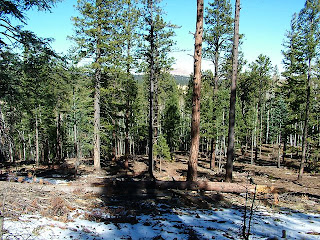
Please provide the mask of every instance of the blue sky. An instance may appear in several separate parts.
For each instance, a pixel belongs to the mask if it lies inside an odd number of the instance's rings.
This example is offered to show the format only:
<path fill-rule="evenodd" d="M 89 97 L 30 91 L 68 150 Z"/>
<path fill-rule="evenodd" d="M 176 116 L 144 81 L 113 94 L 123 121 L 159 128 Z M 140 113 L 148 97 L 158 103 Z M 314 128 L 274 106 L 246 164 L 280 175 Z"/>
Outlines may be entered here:
<path fill-rule="evenodd" d="M 282 58 L 281 51 L 283 49 L 282 45 L 286 31 L 289 30 L 290 22 L 293 13 L 298 12 L 304 5 L 305 0 L 241 0 L 240 25 L 240 33 L 245 35 L 244 42 L 242 48 L 245 58 L 249 63 L 255 60 L 260 53 L 264 54 L 270 57 L 273 65 L 278 65 L 279 69 L 282 70 L 281 62 Z M 189 33 L 195 31 L 196 8 L 196 0 L 163 0 L 164 9 L 167 14 L 166 19 L 172 23 L 182 27 L 176 30 L 176 35 L 177 49 L 187 50 L 183 52 L 176 51 L 171 54 L 176 58 L 176 63 L 173 67 L 175 68 L 174 73 L 188 75 L 193 71 L 193 62 L 192 58 L 194 41 L 193 36 Z M 34 32 L 41 37 L 50 37 L 55 39 L 52 45 L 55 50 L 60 53 L 66 53 L 71 43 L 65 38 L 73 33 L 73 26 L 70 18 L 77 15 L 75 8 L 76 0 L 65 0 L 56 4 L 51 13 L 45 12 L 30 11 L 27 15 L 28 19 L 28 24 L 25 28 Z M 203 63 L 203 69 L 213 69 L 213 66 L 208 61 Z M 232 7 L 234 5 L 235 0 L 231 0 Z M 209 0 L 205 0 L 206 7 Z"/>

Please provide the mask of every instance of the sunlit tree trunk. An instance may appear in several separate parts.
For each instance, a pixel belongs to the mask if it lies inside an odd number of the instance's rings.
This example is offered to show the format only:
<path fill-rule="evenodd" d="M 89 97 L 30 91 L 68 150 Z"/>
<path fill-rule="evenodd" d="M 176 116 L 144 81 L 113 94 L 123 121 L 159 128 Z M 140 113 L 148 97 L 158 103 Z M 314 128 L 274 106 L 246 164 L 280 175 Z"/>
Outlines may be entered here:
<path fill-rule="evenodd" d="M 197 0 L 197 18 L 195 38 L 194 64 L 193 92 L 192 103 L 192 109 L 191 132 L 191 139 L 190 158 L 188 164 L 187 181 L 197 181 L 197 174 L 198 156 L 199 150 L 200 128 L 200 99 L 201 77 L 201 70 L 202 48 L 203 26 L 203 21 L 204 5 L 203 0 Z"/>
<path fill-rule="evenodd" d="M 93 155 L 94 167 L 97 172 L 101 169 L 100 158 L 100 104 L 100 99 L 101 77 L 101 68 L 100 64 L 101 54 L 101 50 L 100 46 L 101 42 L 100 36 L 102 31 L 100 23 L 99 23 L 97 27 L 97 33 L 95 47 L 96 47 L 95 54 L 95 61 L 96 65 L 95 74 L 95 82 L 94 103 L 94 148 Z M 100 1 L 96 0 L 96 4 L 99 10 L 100 8 Z"/>
<path fill-rule="evenodd" d="M 23 130 L 22 134 L 23 148 L 23 160 L 25 163 L 26 159 L 26 144 L 24 132 Z"/>

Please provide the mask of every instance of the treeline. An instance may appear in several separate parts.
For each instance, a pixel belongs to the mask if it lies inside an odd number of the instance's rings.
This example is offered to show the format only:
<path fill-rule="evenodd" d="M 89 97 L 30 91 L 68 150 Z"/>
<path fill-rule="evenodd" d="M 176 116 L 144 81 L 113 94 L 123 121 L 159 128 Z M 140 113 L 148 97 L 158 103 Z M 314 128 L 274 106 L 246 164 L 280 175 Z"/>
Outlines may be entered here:
<path fill-rule="evenodd" d="M 176 26 L 164 21 L 160 1 L 148 0 L 78 1 L 77 8 L 79 15 L 73 19 L 76 33 L 69 39 L 75 43 L 69 57 L 58 56 L 50 47 L 50 39 L 41 39 L 19 26 L 13 26 L 9 20 L 14 17 L 23 24 L 25 11 L 32 7 L 48 10 L 55 1 L 7 1 L 0 5 L 0 22 L 7 30 L 0 33 L 0 156 L 2 161 L 24 160 L 42 164 L 58 163 L 69 157 L 85 158 L 93 157 L 96 170 L 101 168 L 101 163 L 123 156 L 127 160 L 130 155 L 147 154 L 152 146 L 155 158 L 173 159 L 172 153 L 176 151 L 189 152 L 190 146 L 192 75 L 188 87 L 177 82 L 170 72 L 173 61 L 168 55 L 175 43 L 172 39 Z M 243 57 L 243 52 L 239 52 L 235 138 L 236 149 L 250 153 L 252 165 L 261 157 L 263 143 L 283 149 L 284 154 L 295 154 L 302 158 L 302 169 L 305 163 L 316 166 L 319 162 L 320 137 L 319 102 L 320 65 L 319 60 L 319 5 L 317 1 L 307 0 L 304 8 L 292 17 L 291 28 L 286 34 L 283 49 L 285 71 L 280 74 L 267 55 L 259 55 L 256 61 L 248 64 Z M 230 90 L 232 67 L 233 16 L 230 2 L 226 0 L 215 0 L 205 8 L 204 50 L 203 57 L 214 63 L 214 70 L 202 73 L 201 97 L 200 150 L 210 160 L 212 169 L 218 165 L 221 170 L 225 160 L 227 145 Z"/>

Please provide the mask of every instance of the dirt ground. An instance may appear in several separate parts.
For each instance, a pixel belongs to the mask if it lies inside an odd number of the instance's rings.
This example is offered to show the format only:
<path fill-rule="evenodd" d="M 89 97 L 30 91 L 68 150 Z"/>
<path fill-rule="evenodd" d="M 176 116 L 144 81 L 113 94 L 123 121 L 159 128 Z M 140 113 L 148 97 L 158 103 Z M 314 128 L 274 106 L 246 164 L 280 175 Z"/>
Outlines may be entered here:
<path fill-rule="evenodd" d="M 138 181 L 146 179 L 147 167 L 148 160 L 147 156 L 137 156 L 129 158 L 129 170 L 124 170 L 123 159 L 104 162 L 102 172 L 96 173 L 93 169 L 91 159 L 82 159 L 75 175 L 75 159 L 67 159 L 64 164 L 57 166 L 42 166 L 37 168 L 33 165 L 17 164 L 13 166 L 3 166 L 1 170 L 0 203 L 0 208 L 7 210 L 2 212 L 4 216 L 17 217 L 24 213 L 39 213 L 45 216 L 53 217 L 66 221 L 67 213 L 75 209 L 92 210 L 96 208 L 104 208 L 110 213 L 119 215 L 119 211 L 152 212 L 153 203 L 163 203 L 175 206 L 179 205 L 185 207 L 197 208 L 228 207 L 243 207 L 246 203 L 246 193 L 229 193 L 176 190 L 150 191 L 131 193 L 122 189 L 107 194 L 80 190 L 77 186 L 97 186 L 102 185 L 107 181 Z M 300 162 L 295 159 L 287 158 L 280 168 L 277 168 L 277 162 L 272 157 L 272 150 L 266 147 L 262 150 L 262 155 L 254 165 L 250 165 L 250 153 L 241 156 L 237 155 L 237 159 L 234 164 L 233 182 L 273 186 L 282 190 L 276 195 L 268 193 L 255 195 L 256 205 L 264 206 L 274 210 L 281 209 L 290 209 L 294 211 L 320 213 L 320 173 L 305 172 L 303 180 L 297 182 L 297 170 Z M 157 180 L 172 181 L 186 181 L 188 155 L 176 152 L 172 161 L 157 161 L 155 175 Z M 208 160 L 204 157 L 199 159 L 198 166 L 198 180 L 222 182 L 224 178 L 223 159 L 221 169 L 216 168 L 211 171 Z M 62 180 L 58 187 L 45 179 L 51 178 Z M 64 191 L 73 185 L 72 191 Z M 110 206 L 122 206 L 116 210 Z M 88 214 L 88 220 L 94 217 Z M 28 173 L 31 181 L 27 182 Z M 249 194 L 248 198 L 252 199 L 253 195 Z M 144 206 L 149 202 L 150 208 Z"/>

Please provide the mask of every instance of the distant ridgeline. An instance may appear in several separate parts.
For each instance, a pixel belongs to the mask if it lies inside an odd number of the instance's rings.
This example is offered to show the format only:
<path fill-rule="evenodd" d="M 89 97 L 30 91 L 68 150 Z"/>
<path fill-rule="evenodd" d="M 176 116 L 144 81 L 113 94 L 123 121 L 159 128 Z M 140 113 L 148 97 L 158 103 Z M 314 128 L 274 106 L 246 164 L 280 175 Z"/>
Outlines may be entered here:
<path fill-rule="evenodd" d="M 190 77 L 189 76 L 175 75 L 171 75 L 173 76 L 175 80 L 178 85 L 188 85 L 188 83 L 190 79 Z M 143 79 L 144 75 L 134 75 L 135 80 L 140 83 Z"/>

